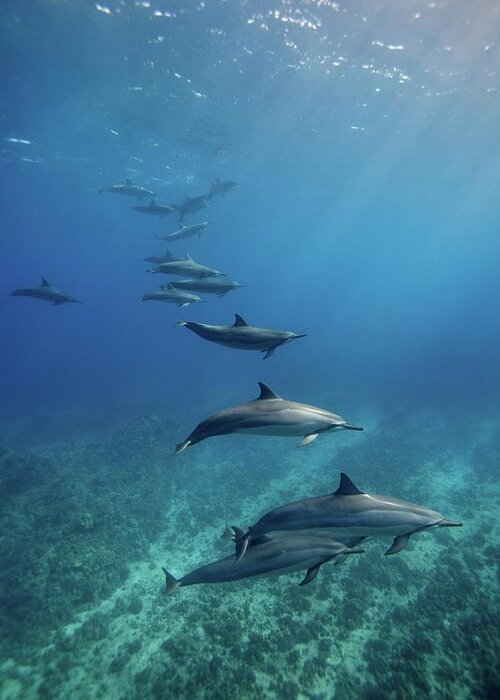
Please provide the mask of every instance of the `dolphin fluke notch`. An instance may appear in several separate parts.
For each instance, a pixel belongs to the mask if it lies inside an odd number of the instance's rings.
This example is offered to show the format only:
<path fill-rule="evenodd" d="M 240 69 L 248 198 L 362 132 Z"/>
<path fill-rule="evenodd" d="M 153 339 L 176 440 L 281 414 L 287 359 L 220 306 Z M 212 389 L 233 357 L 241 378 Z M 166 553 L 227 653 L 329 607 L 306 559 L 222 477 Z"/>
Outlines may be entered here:
<path fill-rule="evenodd" d="M 334 493 L 333 495 L 341 496 L 354 495 L 358 495 L 366 493 L 361 491 L 345 473 L 341 472 L 340 477 L 340 481 L 338 489 Z"/>
<path fill-rule="evenodd" d="M 260 394 L 257 400 L 280 399 L 282 399 L 282 397 L 276 394 L 269 386 L 262 382 L 258 382 L 260 389 Z"/>
<path fill-rule="evenodd" d="M 172 575 L 168 571 L 165 567 L 161 567 L 165 575 L 166 583 L 166 593 L 170 595 L 174 593 L 176 589 L 179 585 L 179 581 Z"/>

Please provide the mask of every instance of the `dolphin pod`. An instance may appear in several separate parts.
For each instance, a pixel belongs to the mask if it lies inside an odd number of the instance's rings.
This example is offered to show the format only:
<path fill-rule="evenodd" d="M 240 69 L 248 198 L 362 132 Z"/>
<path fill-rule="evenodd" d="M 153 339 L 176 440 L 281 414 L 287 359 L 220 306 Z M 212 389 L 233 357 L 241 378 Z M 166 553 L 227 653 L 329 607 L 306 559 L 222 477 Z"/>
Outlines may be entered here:
<path fill-rule="evenodd" d="M 292 332 L 254 327 L 249 325 L 239 314 L 235 314 L 235 323 L 227 326 L 218 326 L 186 321 L 178 321 L 176 326 L 185 327 L 204 339 L 226 347 L 243 350 L 252 350 L 264 353 L 263 360 L 272 356 L 276 348 L 295 339 L 305 337 L 307 334 L 297 334 Z"/>
<path fill-rule="evenodd" d="M 280 436 L 303 436 L 299 446 L 308 445 L 316 439 L 319 434 L 344 429 L 363 430 L 363 428 L 351 425 L 342 417 L 323 409 L 305 404 L 284 399 L 275 393 L 265 384 L 259 381 L 260 393 L 258 398 L 250 402 L 222 410 L 199 423 L 189 436 L 175 448 L 175 454 L 182 452 L 188 447 L 213 436 L 240 433 Z"/>
<path fill-rule="evenodd" d="M 296 571 L 307 571 L 299 586 L 303 586 L 313 581 L 322 565 L 333 560 L 340 563 L 351 554 L 363 553 L 363 549 L 325 537 L 317 537 L 305 535 L 292 535 L 281 538 L 271 538 L 266 536 L 253 540 L 249 546 L 244 559 L 235 560 L 234 554 L 196 569 L 179 579 L 175 579 L 167 569 L 163 568 L 166 580 L 166 592 L 171 594 L 180 586 L 234 581 L 253 577 L 278 576 Z M 237 546 L 244 533 L 239 528 L 233 527 L 234 537 Z"/>
<path fill-rule="evenodd" d="M 422 506 L 390 497 L 369 494 L 359 489 L 345 473 L 341 473 L 339 486 L 335 492 L 326 495 L 299 500 L 277 508 L 263 515 L 237 542 L 237 560 L 241 560 L 252 541 L 263 536 L 284 537 L 290 534 L 312 534 L 340 539 L 359 536 L 360 540 L 371 537 L 392 537 L 393 542 L 385 554 L 392 555 L 401 551 L 407 544 L 412 534 L 439 527 L 455 527 L 462 526 L 461 522 L 449 520 L 439 513 Z"/>

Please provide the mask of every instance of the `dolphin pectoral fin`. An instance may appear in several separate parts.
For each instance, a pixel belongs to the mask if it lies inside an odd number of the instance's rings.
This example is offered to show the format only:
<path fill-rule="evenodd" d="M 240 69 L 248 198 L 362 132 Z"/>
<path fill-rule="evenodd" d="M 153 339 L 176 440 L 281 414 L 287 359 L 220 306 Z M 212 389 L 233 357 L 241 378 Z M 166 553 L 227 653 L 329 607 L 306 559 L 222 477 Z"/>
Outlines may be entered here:
<path fill-rule="evenodd" d="M 311 443 L 318 437 L 318 433 L 311 433 L 313 434 L 306 435 L 299 444 L 298 447 L 301 447 L 306 446 Z"/>
<path fill-rule="evenodd" d="M 179 584 L 179 580 L 178 580 L 167 571 L 165 567 L 161 567 L 165 575 L 166 583 L 166 593 L 170 595 L 174 593 Z"/>
<path fill-rule="evenodd" d="M 247 533 L 242 533 L 239 528 L 233 527 L 234 536 L 235 544 L 235 549 L 236 561 L 240 561 L 244 556 L 247 550 L 250 540 L 250 535 Z"/>
<path fill-rule="evenodd" d="M 312 582 L 316 577 L 319 571 L 321 564 L 319 564 L 315 566 L 308 569 L 306 574 L 304 578 L 299 585 L 300 586 L 304 586 Z"/>
<path fill-rule="evenodd" d="M 182 308 L 185 307 L 189 306 L 190 302 L 184 302 L 184 303 L 177 305 Z M 181 325 L 186 325 L 185 321 L 180 323 L 179 323 L 174 324 L 178 326 Z"/>
<path fill-rule="evenodd" d="M 395 537 L 393 542 L 389 549 L 383 555 L 391 555 L 399 553 L 407 545 L 411 535 L 411 532 L 406 534 L 400 535 Z"/>
<path fill-rule="evenodd" d="M 263 358 L 264 360 L 270 358 L 273 354 L 275 350 L 275 347 L 273 347 L 265 351 L 261 351 L 266 353 L 264 354 Z"/>
<path fill-rule="evenodd" d="M 188 447 L 191 445 L 191 440 L 188 439 L 181 443 L 176 446 L 174 454 L 178 454 L 182 452 Z"/>

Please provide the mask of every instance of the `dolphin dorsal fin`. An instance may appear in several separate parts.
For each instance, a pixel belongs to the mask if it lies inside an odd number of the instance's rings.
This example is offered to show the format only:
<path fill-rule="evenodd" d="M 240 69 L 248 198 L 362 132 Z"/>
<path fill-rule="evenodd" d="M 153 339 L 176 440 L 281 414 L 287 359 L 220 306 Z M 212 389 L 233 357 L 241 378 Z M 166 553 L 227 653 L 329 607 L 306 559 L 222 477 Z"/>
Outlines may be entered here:
<path fill-rule="evenodd" d="M 132 185 L 132 180 L 130 178 L 126 178 L 125 183 L 128 186 Z"/>
<path fill-rule="evenodd" d="M 48 287 L 50 286 L 46 278 L 42 277 L 41 286 L 44 287 Z"/>
<path fill-rule="evenodd" d="M 193 260 L 189 253 L 189 252 L 186 251 L 185 255 L 185 259 L 186 261 L 190 261 L 192 262 Z"/>
<path fill-rule="evenodd" d="M 260 395 L 257 400 L 278 399 L 282 398 L 274 392 L 272 390 L 269 386 L 262 382 L 258 382 L 260 389 Z"/>
<path fill-rule="evenodd" d="M 167 250 L 165 254 L 165 257 L 172 257 L 171 254 L 169 250 Z"/>
<path fill-rule="evenodd" d="M 364 492 L 357 488 L 353 482 L 345 473 L 341 472 L 340 477 L 340 483 L 338 488 L 333 495 L 339 495 L 339 496 L 364 494 Z"/>
<path fill-rule="evenodd" d="M 245 327 L 249 325 L 239 314 L 235 314 L 235 321 L 233 325 L 233 327 Z"/>
<path fill-rule="evenodd" d="M 156 201 L 152 198 L 151 197 L 149 206 L 151 207 L 156 206 Z"/>

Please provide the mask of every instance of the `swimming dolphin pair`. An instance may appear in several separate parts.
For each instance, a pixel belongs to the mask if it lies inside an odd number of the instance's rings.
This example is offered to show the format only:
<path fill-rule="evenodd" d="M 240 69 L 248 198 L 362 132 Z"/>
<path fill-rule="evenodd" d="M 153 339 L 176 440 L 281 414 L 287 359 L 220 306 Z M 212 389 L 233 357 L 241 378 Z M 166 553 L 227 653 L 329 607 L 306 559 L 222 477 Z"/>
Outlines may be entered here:
<path fill-rule="evenodd" d="M 332 537 L 344 541 L 346 537 L 357 537 L 361 540 L 370 537 L 393 537 L 393 543 L 384 554 L 389 555 L 396 554 L 406 546 L 412 534 L 437 527 L 452 527 L 461 526 L 462 522 L 450 521 L 439 513 L 422 506 L 390 497 L 368 494 L 359 489 L 345 473 L 341 473 L 339 486 L 335 492 L 322 496 L 303 499 L 277 508 L 265 514 L 251 527 L 243 537 L 238 539 L 236 547 L 238 560 L 243 558 L 248 546 L 256 537 L 259 542 L 262 536 L 283 537 L 292 534 L 312 535 Z"/>
<path fill-rule="evenodd" d="M 42 277 L 41 285 L 37 286 L 17 289 L 11 292 L 11 296 L 25 296 L 50 302 L 54 305 L 60 305 L 66 303 L 82 303 L 66 292 L 60 289 L 51 286 L 46 279 Z"/>
<path fill-rule="evenodd" d="M 131 179 L 126 179 L 123 184 L 116 184 L 105 188 L 99 189 L 99 193 L 115 193 L 135 197 L 140 200 L 148 196 L 153 196 L 153 192 L 142 186 L 134 184 Z"/>
<path fill-rule="evenodd" d="M 363 430 L 363 428 L 352 426 L 343 418 L 326 410 L 305 404 L 286 400 L 274 393 L 266 384 L 259 382 L 260 394 L 258 398 L 250 402 L 222 410 L 199 423 L 189 436 L 175 448 L 175 454 L 182 452 L 188 447 L 213 436 L 237 433 L 282 436 L 304 436 L 299 446 L 305 446 L 314 441 L 320 433 L 331 432 L 342 429 Z"/>
<path fill-rule="evenodd" d="M 182 226 L 177 230 L 168 234 L 159 235 L 155 234 L 155 237 L 160 240 L 171 241 L 183 239 L 195 235 L 201 236 L 202 232 L 209 226 L 211 222 L 206 221 L 200 223 Z"/>
<path fill-rule="evenodd" d="M 172 260 L 161 264 L 147 271 L 151 273 L 159 273 L 177 275 L 184 275 L 188 277 L 201 279 L 209 277 L 226 277 L 225 273 L 219 271 L 208 267 L 194 261 L 187 251 L 184 259 Z"/>
<path fill-rule="evenodd" d="M 236 561 L 234 554 L 201 567 L 179 579 L 175 578 L 162 566 L 166 581 L 166 590 L 170 595 L 179 587 L 207 583 L 217 583 L 240 580 L 253 577 L 278 576 L 296 571 L 307 570 L 303 579 L 299 585 L 304 586 L 314 580 L 321 566 L 334 559 L 339 563 L 349 555 L 364 552 L 359 547 L 353 546 L 324 537 L 299 536 L 293 535 L 283 538 L 269 538 L 265 536 L 254 540 L 248 548 L 244 559 Z M 233 527 L 236 543 L 243 537 L 244 533 L 239 528 Z"/>
<path fill-rule="evenodd" d="M 131 207 L 134 210 L 140 213 L 147 214 L 155 215 L 161 218 L 166 215 L 170 214 L 173 210 L 173 208 L 167 205 L 157 203 L 155 200 L 151 199 L 149 205 L 139 205 Z"/>
<path fill-rule="evenodd" d="M 186 327 L 202 338 L 223 346 L 243 350 L 253 350 L 265 353 L 263 359 L 271 357 L 276 348 L 298 338 L 305 337 L 307 334 L 296 334 L 292 332 L 254 327 L 249 325 L 239 314 L 235 314 L 235 321 L 233 325 L 223 326 L 211 325 L 186 321 L 178 321 L 176 325 Z"/>
<path fill-rule="evenodd" d="M 247 286 L 234 281 L 219 277 L 212 277 L 214 276 L 197 279 L 190 279 L 174 281 L 168 284 L 170 287 L 190 291 L 214 294 L 221 297 L 230 291 Z"/>

